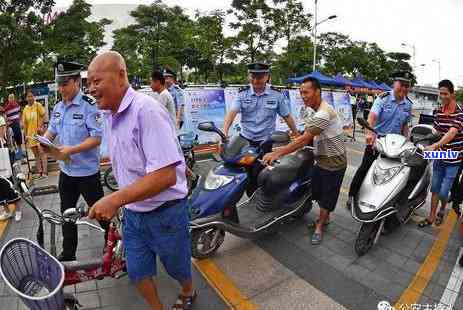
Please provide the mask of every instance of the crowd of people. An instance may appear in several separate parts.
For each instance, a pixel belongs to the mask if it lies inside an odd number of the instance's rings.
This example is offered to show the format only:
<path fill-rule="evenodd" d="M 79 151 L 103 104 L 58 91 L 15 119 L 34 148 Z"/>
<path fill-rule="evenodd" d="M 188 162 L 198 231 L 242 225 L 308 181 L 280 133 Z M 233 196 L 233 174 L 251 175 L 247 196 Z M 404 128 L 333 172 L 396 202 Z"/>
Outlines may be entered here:
<path fill-rule="evenodd" d="M 189 231 L 189 217 L 186 204 L 187 188 L 185 163 L 176 133 L 181 126 L 185 102 L 182 90 L 175 83 L 175 74 L 172 70 L 154 71 L 151 76 L 151 87 L 155 95 L 149 96 L 135 90 L 129 85 L 127 68 L 123 57 L 116 52 L 110 51 L 96 56 L 88 66 L 88 90 L 90 95 L 83 94 L 80 75 L 83 65 L 70 62 L 59 62 L 56 67 L 58 90 L 62 99 L 53 108 L 47 129 L 44 108 L 35 101 L 32 91 L 26 91 L 27 105 L 22 111 L 11 95 L 5 109 L 6 119 L 0 118 L 0 141 L 5 144 L 12 143 L 21 148 L 23 128 L 27 148 L 33 152 L 39 177 L 47 177 L 47 155 L 60 161 L 59 190 L 62 212 L 75 206 L 81 194 L 91 208 L 88 217 L 97 219 L 106 232 L 110 221 L 123 206 L 123 235 L 129 276 L 152 309 L 162 309 L 153 277 L 157 274 L 156 257 L 160 258 L 168 274 L 179 282 L 181 290 L 173 309 L 190 309 L 197 296 L 191 277 L 191 249 Z M 252 145 L 259 145 L 274 131 L 277 115 L 283 118 L 294 135 L 294 141 L 276 150 L 267 149 L 262 161 L 269 166 L 280 158 L 308 145 L 313 145 L 315 160 L 312 189 L 313 198 L 321 209 L 311 238 L 312 245 L 322 244 L 324 227 L 329 223 L 331 213 L 335 210 L 347 166 L 347 155 L 342 124 L 334 108 L 322 99 L 320 82 L 315 78 L 307 77 L 301 84 L 299 90 L 306 109 L 304 133 L 298 132 L 287 102 L 281 92 L 270 85 L 270 67 L 262 62 L 248 65 L 249 85 L 240 89 L 237 96 L 225 118 L 223 131 L 226 137 L 237 114 L 241 114 L 241 136 Z M 433 224 L 440 225 L 443 221 L 452 186 L 458 192 L 462 161 L 461 147 L 463 139 L 463 110 L 455 100 L 453 84 L 445 79 L 438 84 L 442 105 L 435 113 L 434 129 L 443 134 L 439 141 L 427 147 L 426 150 L 457 150 L 460 155 L 452 160 L 434 160 L 433 167 L 431 210 L 429 216 L 418 224 L 422 228 Z M 414 78 L 409 71 L 401 71 L 394 74 L 393 90 L 379 95 L 372 105 L 367 122 L 377 133 L 365 129 L 366 145 L 362 161 L 350 185 L 347 208 L 351 208 L 354 200 L 367 173 L 379 153 L 374 147 L 377 137 L 393 133 L 410 136 L 409 122 L 412 116 L 412 103 L 407 96 Z M 120 190 L 104 196 L 100 180 L 100 155 L 99 150 L 104 126 L 111 162 Z M 63 251 L 57 258 L 62 261 L 75 261 L 78 242 L 77 227 L 67 222 L 63 227 Z M 7 178 L 0 178 L 0 192 L 10 205 L 19 199 Z M 30 137 L 36 134 L 42 135 L 51 140 L 56 139 L 60 147 L 58 151 L 40 146 Z M 411 170 L 409 182 L 415 182 L 422 172 L 419 167 Z M 459 201 L 454 199 L 455 212 L 459 212 Z M 11 214 L 7 206 L 3 214 Z M 0 215 L 1 219 L 9 217 Z"/>

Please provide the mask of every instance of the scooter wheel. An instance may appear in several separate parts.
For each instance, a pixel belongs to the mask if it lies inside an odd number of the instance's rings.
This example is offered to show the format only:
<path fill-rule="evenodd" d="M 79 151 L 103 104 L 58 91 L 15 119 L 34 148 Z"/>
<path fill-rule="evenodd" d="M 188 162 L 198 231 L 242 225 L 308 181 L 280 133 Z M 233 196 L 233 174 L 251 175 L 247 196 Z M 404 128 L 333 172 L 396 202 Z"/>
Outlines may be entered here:
<path fill-rule="evenodd" d="M 215 254 L 218 248 L 220 247 L 224 240 L 225 235 L 225 231 L 217 228 L 208 228 L 206 229 L 196 229 L 191 232 L 191 244 L 192 256 L 197 259 L 202 259 L 207 258 Z"/>
<path fill-rule="evenodd" d="M 354 248 L 355 251 L 358 256 L 362 256 L 368 252 L 372 247 L 374 243 L 375 238 L 379 228 L 380 228 L 381 222 L 380 221 L 372 223 L 363 223 L 355 241 Z"/>
<path fill-rule="evenodd" d="M 104 182 L 107 187 L 111 190 L 113 191 L 117 191 L 119 188 L 117 182 L 113 173 L 113 171 L 112 167 L 111 167 L 107 169 L 104 174 Z"/>

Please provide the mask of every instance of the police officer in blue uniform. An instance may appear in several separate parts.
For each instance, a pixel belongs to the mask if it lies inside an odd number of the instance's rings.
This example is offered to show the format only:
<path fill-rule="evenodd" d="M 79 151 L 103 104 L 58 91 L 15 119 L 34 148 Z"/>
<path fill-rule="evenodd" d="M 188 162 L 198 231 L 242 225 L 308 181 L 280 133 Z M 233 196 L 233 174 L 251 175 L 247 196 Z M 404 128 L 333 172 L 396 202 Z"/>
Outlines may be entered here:
<path fill-rule="evenodd" d="M 181 128 L 183 124 L 183 118 L 185 106 L 185 96 L 183 90 L 176 83 L 176 74 L 170 69 L 164 69 L 163 74 L 167 88 L 169 92 L 172 96 L 174 100 L 176 112 L 176 124 L 177 128 Z"/>
<path fill-rule="evenodd" d="M 376 99 L 370 111 L 368 118 L 368 123 L 382 136 L 393 133 L 403 135 L 408 137 L 409 133 L 408 123 L 412 117 L 412 102 L 407 96 L 414 78 L 413 74 L 408 71 L 399 71 L 393 74 L 394 83 L 393 90 L 382 94 Z M 376 134 L 368 130 L 366 132 L 366 146 L 362 162 L 355 175 L 351 183 L 349 193 L 349 198 L 346 207 L 351 208 L 353 202 L 353 198 L 356 196 L 367 173 L 372 164 L 378 155 L 373 146 L 376 139 Z M 412 175 L 409 180 L 414 180 L 415 172 L 420 172 L 412 169 Z"/>
<path fill-rule="evenodd" d="M 237 97 L 233 103 L 230 110 L 225 117 L 224 126 L 224 134 L 228 137 L 229 130 L 237 114 L 241 112 L 241 136 L 249 141 L 253 145 L 257 145 L 269 137 L 275 129 L 277 115 L 283 118 L 293 133 L 299 135 L 293 118 L 290 113 L 290 108 L 289 103 L 281 92 L 268 84 L 270 76 L 270 65 L 263 63 L 253 63 L 248 65 L 248 69 L 250 84 L 240 89 Z"/>
<path fill-rule="evenodd" d="M 56 80 L 62 100 L 55 105 L 45 137 L 52 141 L 57 137 L 60 147 L 59 151 L 47 150 L 50 154 L 58 160 L 60 168 L 59 183 L 59 191 L 61 203 L 61 213 L 70 208 L 75 208 L 81 194 L 90 207 L 105 195 L 100 180 L 100 163 L 99 146 L 101 142 L 102 130 L 100 116 L 93 99 L 82 93 L 80 89 L 81 85 L 80 72 L 84 66 L 73 62 L 58 62 L 56 66 Z M 63 251 L 57 258 L 62 261 L 74 261 L 78 242 L 77 226 L 73 224 L 67 223 L 62 226 L 63 236 Z M 101 221 L 100 225 L 107 231 L 110 222 Z"/>

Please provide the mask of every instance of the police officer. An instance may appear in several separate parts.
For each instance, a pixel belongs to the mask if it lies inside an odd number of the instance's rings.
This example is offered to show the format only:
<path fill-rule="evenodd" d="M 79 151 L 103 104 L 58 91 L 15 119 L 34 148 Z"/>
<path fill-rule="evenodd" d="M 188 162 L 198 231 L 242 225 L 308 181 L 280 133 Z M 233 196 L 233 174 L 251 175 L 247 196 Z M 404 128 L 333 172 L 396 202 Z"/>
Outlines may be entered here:
<path fill-rule="evenodd" d="M 176 75 L 173 70 L 168 69 L 164 69 L 163 74 L 165 79 L 165 83 L 169 92 L 172 96 L 174 100 L 176 112 L 176 124 L 177 128 L 181 128 L 183 124 L 183 118 L 185 106 L 185 98 L 183 90 L 176 83 Z"/>
<path fill-rule="evenodd" d="M 105 195 L 100 181 L 100 163 L 99 146 L 101 141 L 102 131 L 98 110 L 93 99 L 82 93 L 80 89 L 81 83 L 80 72 L 84 66 L 73 62 L 57 62 L 56 67 L 56 81 L 62 100 L 55 105 L 48 129 L 45 135 L 49 140 L 53 140 L 57 137 L 60 146 L 59 151 L 46 150 L 59 161 L 60 170 L 59 183 L 59 191 L 61 203 L 61 212 L 75 207 L 80 195 L 84 197 L 89 207 Z M 76 225 L 69 223 L 65 223 L 62 228 L 63 234 L 63 251 L 57 258 L 61 261 L 70 261 L 75 260 L 78 238 Z M 107 231 L 110 222 L 100 221 L 100 225 Z"/>
<path fill-rule="evenodd" d="M 397 71 L 393 76 L 394 83 L 393 90 L 382 94 L 376 99 L 372 107 L 368 116 L 368 123 L 373 128 L 382 136 L 389 134 L 401 134 L 408 137 L 409 133 L 408 123 L 412 116 L 412 102 L 407 96 L 414 77 L 412 73 L 408 71 Z M 366 146 L 360 167 L 358 168 L 350 186 L 348 202 L 346 207 L 351 208 L 353 202 L 353 198 L 356 196 L 367 173 L 372 164 L 379 154 L 374 150 L 373 146 L 376 139 L 376 134 L 366 129 Z M 412 175 L 409 180 L 415 179 Z M 420 173 L 415 170 L 413 172 Z"/>
<path fill-rule="evenodd" d="M 237 114 L 241 112 L 241 136 L 251 142 L 251 145 L 258 145 L 272 134 L 275 129 L 277 115 L 281 116 L 294 134 L 299 135 L 293 118 L 290 114 L 290 110 L 289 103 L 281 92 L 268 84 L 270 76 L 270 66 L 263 63 L 253 63 L 248 65 L 248 69 L 250 85 L 240 89 L 237 97 L 233 103 L 230 110 L 227 114 L 224 121 L 224 134 L 228 137 L 229 130 Z"/>

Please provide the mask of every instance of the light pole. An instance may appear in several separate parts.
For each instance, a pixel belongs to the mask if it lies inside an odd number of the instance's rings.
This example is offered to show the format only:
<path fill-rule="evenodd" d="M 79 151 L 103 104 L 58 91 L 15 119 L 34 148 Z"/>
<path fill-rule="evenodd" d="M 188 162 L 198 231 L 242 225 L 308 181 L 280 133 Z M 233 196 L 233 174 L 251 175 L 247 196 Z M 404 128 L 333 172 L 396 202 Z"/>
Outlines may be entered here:
<path fill-rule="evenodd" d="M 326 21 L 337 18 L 337 16 L 336 15 L 332 15 L 325 19 L 319 22 L 317 22 L 317 10 L 318 12 L 317 6 L 318 0 L 314 0 L 315 5 L 314 14 L 314 19 L 313 38 L 313 43 L 314 47 L 313 56 L 313 71 L 317 70 L 316 69 L 316 63 L 317 43 L 317 26 Z"/>
<path fill-rule="evenodd" d="M 416 48 L 414 44 L 410 44 L 412 45 L 405 43 L 400 44 L 405 47 L 410 47 L 412 49 L 413 53 L 413 69 L 416 73 L 417 66 L 416 68 Z"/>
<path fill-rule="evenodd" d="M 441 63 L 439 59 L 433 59 L 432 62 L 436 62 L 438 65 L 438 79 L 440 82 L 441 78 Z"/>

